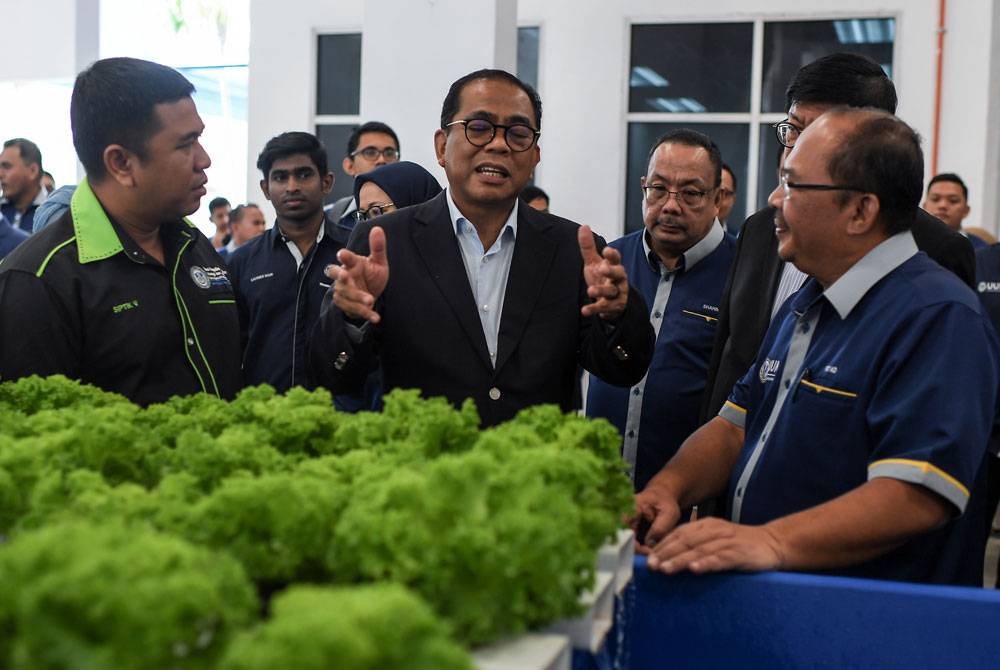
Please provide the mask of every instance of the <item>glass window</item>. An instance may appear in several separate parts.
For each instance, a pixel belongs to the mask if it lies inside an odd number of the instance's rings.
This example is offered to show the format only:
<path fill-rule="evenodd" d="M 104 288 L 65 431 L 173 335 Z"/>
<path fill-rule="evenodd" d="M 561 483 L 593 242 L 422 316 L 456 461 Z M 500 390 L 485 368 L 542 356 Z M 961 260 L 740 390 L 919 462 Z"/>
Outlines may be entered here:
<path fill-rule="evenodd" d="M 358 114 L 360 109 L 361 53 L 361 33 L 353 34 L 331 34 L 318 36 L 317 67 L 317 103 L 316 114 L 321 115 L 347 115 Z"/>
<path fill-rule="evenodd" d="M 778 162 L 783 148 L 777 141 L 774 129 L 768 124 L 761 124 L 759 128 L 759 156 L 758 161 L 756 202 L 758 206 L 749 210 L 748 214 L 766 206 L 768 197 L 777 185 L 777 176 Z"/>
<path fill-rule="evenodd" d="M 705 24 L 638 25 L 632 26 L 631 63 L 629 75 L 629 112 L 697 113 L 708 112 L 746 112 L 750 106 L 753 23 L 709 23 Z"/>
<path fill-rule="evenodd" d="M 739 193 L 731 217 L 735 221 L 742 222 L 745 217 L 745 199 L 742 195 L 747 176 L 748 150 L 748 126 L 741 124 L 709 123 L 633 123 L 629 125 L 628 142 L 628 159 L 626 189 L 626 217 L 625 234 L 643 228 L 642 209 L 642 192 L 640 186 L 641 177 L 646 175 L 648 154 L 655 141 L 666 132 L 682 128 L 688 128 L 708 135 L 719 146 L 724 164 L 729 164 L 733 169 L 737 180 Z"/>
<path fill-rule="evenodd" d="M 341 164 L 346 152 L 348 140 L 353 129 L 358 124 L 351 123 L 347 124 L 324 124 L 316 126 L 316 135 L 327 149 L 329 169 L 335 177 L 334 187 L 325 200 L 325 204 L 331 203 L 347 195 L 353 194 L 353 179 L 342 171 Z"/>
<path fill-rule="evenodd" d="M 538 86 L 539 56 L 539 49 L 540 29 L 536 26 L 531 27 L 519 27 L 518 32 L 517 59 L 517 77 L 537 90 Z"/>
<path fill-rule="evenodd" d="M 798 69 L 820 57 L 839 52 L 855 53 L 867 56 L 879 63 L 890 77 L 892 76 L 893 48 L 895 33 L 895 20 L 891 18 L 857 18 L 853 19 L 764 23 L 764 38 L 762 112 L 785 113 L 786 109 L 785 90 Z"/>

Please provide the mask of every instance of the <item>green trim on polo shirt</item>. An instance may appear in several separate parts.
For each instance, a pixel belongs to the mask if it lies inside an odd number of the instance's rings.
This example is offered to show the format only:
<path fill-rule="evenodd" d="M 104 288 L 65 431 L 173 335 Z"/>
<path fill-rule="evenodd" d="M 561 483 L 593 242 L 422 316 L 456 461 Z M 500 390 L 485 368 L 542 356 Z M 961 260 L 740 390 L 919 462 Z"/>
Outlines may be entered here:
<path fill-rule="evenodd" d="M 71 208 L 79 261 L 82 264 L 106 259 L 124 251 L 120 238 L 85 176 L 80 182 L 71 199 Z M 196 225 L 186 218 L 182 220 L 189 228 L 196 229 Z"/>
<path fill-rule="evenodd" d="M 124 251 L 123 245 L 103 208 L 93 191 L 86 176 L 80 182 L 71 199 L 71 210 L 78 252 L 79 263 L 83 264 L 108 258 Z"/>

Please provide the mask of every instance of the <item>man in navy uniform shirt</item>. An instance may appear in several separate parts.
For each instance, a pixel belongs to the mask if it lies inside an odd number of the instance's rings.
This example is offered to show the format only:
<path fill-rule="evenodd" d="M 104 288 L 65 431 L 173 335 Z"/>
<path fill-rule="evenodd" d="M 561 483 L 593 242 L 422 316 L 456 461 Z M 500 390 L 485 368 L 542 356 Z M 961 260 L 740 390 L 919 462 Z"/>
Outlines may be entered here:
<path fill-rule="evenodd" d="M 827 112 L 802 133 L 781 170 L 781 183 L 771 195 L 780 256 L 811 277 L 776 317 L 750 370 L 736 386 L 720 414 L 689 438 L 676 456 L 637 497 L 637 525 L 650 524 L 644 539 L 651 551 L 649 567 L 663 572 L 774 569 L 834 572 L 838 574 L 934 583 L 981 584 L 984 542 L 983 461 L 998 398 L 998 340 L 972 291 L 918 250 L 909 230 L 920 202 L 923 162 L 917 135 L 897 118 L 877 110 L 844 109 Z M 675 528 L 681 509 L 726 490 L 731 522 L 713 517 Z"/>
<path fill-rule="evenodd" d="M 719 304 L 736 243 L 718 223 L 717 214 L 722 197 L 722 162 L 719 148 L 708 136 L 682 128 L 659 137 L 649 154 L 647 173 L 642 179 L 644 228 L 609 244 L 620 251 L 628 277 L 650 307 L 649 320 L 657 335 L 653 359 L 645 377 L 633 387 L 622 388 L 592 377 L 588 390 L 587 415 L 608 418 L 623 434 L 623 455 L 631 471 L 636 490 L 641 490 L 699 425 L 698 414 L 718 319 Z"/>

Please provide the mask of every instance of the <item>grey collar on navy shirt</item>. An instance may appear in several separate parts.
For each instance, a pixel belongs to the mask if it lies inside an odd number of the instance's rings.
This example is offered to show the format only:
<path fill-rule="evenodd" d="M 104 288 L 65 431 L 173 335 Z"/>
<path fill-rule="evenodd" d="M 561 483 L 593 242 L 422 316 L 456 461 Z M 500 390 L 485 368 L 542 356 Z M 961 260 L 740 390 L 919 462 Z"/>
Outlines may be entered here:
<path fill-rule="evenodd" d="M 835 308 L 842 319 L 846 319 L 855 306 L 873 286 L 919 251 L 910 231 L 904 231 L 885 240 L 871 250 L 851 267 L 826 290 L 822 293 L 830 303 Z"/>
<path fill-rule="evenodd" d="M 713 252 L 722 243 L 726 233 L 716 218 L 707 234 L 703 238 L 682 254 L 683 260 L 683 267 L 689 271 L 693 266 Z M 660 273 L 661 262 L 649 244 L 649 231 L 644 229 L 642 238 L 645 255 L 652 269 Z"/>

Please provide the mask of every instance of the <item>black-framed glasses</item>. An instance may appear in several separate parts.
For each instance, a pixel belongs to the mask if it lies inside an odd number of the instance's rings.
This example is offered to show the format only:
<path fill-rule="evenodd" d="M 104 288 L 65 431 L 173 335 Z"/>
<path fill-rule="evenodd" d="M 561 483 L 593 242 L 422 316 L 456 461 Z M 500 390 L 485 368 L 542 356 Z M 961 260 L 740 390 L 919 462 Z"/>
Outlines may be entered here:
<path fill-rule="evenodd" d="M 357 210 L 352 214 L 357 222 L 361 222 L 366 220 L 375 218 L 387 213 L 397 207 L 391 202 L 383 203 L 373 204 L 364 210 Z"/>
<path fill-rule="evenodd" d="M 782 121 L 771 125 L 774 130 L 779 143 L 786 148 L 793 148 L 798 137 L 803 130 L 794 125 L 787 119 Z"/>
<path fill-rule="evenodd" d="M 780 184 L 784 192 L 784 198 L 789 200 L 792 190 L 843 191 L 848 191 L 864 193 L 871 191 L 857 186 L 828 184 L 803 183 L 789 182 L 787 175 L 780 175 L 779 180 Z"/>
<path fill-rule="evenodd" d="M 504 138 L 507 145 L 513 152 L 523 152 L 529 150 L 535 143 L 541 132 L 526 124 L 512 124 L 508 125 L 496 124 L 486 119 L 467 119 L 454 121 L 445 125 L 446 128 L 455 125 L 460 124 L 464 125 L 465 135 L 468 141 L 475 146 L 480 147 L 487 146 L 494 138 L 498 128 L 504 130 Z"/>
<path fill-rule="evenodd" d="M 353 158 L 359 155 L 363 156 L 366 160 L 377 160 L 380 155 L 390 162 L 397 160 L 399 157 L 399 151 L 393 147 L 387 147 L 381 150 L 373 146 L 368 146 L 350 153 L 350 157 Z"/>
<path fill-rule="evenodd" d="M 670 196 L 674 196 L 678 202 L 691 207 L 695 207 L 704 203 L 706 197 L 714 188 L 707 191 L 703 191 L 687 188 L 677 191 L 668 190 L 666 186 L 654 184 L 655 185 L 647 185 L 642 187 L 647 202 L 651 204 L 660 204 L 669 201 Z"/>

